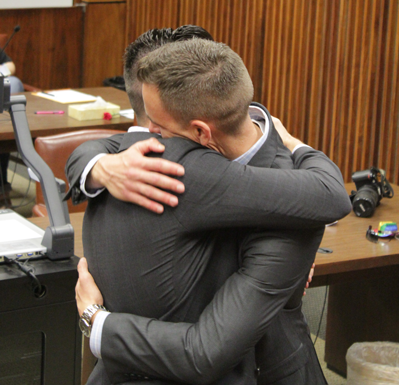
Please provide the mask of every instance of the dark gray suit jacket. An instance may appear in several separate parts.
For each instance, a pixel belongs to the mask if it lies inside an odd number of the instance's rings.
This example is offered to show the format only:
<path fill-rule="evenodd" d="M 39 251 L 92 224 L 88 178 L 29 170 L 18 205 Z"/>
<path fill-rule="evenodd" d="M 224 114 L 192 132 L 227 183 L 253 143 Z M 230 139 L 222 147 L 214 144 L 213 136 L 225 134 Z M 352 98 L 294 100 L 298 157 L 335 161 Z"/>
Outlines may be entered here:
<path fill-rule="evenodd" d="M 111 311 L 133 313 L 175 322 L 195 322 L 206 304 L 228 276 L 238 269 L 237 243 L 232 242 L 231 233 L 210 233 L 207 228 L 262 225 L 263 229 L 251 234 L 241 231 L 242 269 L 230 278 L 195 326 L 185 324 L 169 325 L 167 330 L 162 323 L 124 314 L 110 314 L 104 326 L 103 360 L 94 371 L 93 383 L 123 383 L 147 374 L 188 383 L 210 383 L 222 374 L 228 373 L 218 384 L 253 384 L 255 369 L 251 347 L 266 333 L 258 348 L 257 355 L 262 374 L 258 383 L 270 383 L 297 374 L 309 363 L 313 380 L 302 383 L 325 383 L 317 364 L 300 310 L 300 300 L 306 275 L 313 260 L 322 234 L 320 225 L 344 216 L 350 208 L 339 171 L 324 155 L 309 149 L 300 149 L 294 157 L 297 166 L 313 170 L 309 173 L 298 171 L 254 170 L 224 160 L 220 155 L 188 141 L 176 139 L 167 142 L 166 158 L 181 162 L 186 168 L 186 191 L 177 209 L 167 209 L 161 222 L 158 216 L 135 206 L 117 201 L 106 192 L 91 202 L 85 220 L 85 255 L 89 260 L 89 265 Z M 272 129 L 264 151 L 260 151 L 251 162 L 269 167 L 288 167 L 293 164 Z M 130 146 L 139 135 L 124 135 L 121 150 Z M 312 204 L 298 208 L 296 196 L 304 194 Z M 307 224 L 310 229 L 287 233 L 286 227 L 298 227 L 298 223 Z M 314 209 L 313 204 L 319 204 L 323 214 Z M 79 163 L 71 160 L 72 170 Z M 288 383 L 301 383 L 291 378 Z M 234 342 L 226 341 L 233 334 Z M 226 235 L 229 242 L 221 242 Z M 127 273 L 121 277 L 121 268 Z M 119 222 L 115 226 L 116 212 Z M 291 254 L 291 259 L 281 258 Z M 225 250 L 218 249 L 223 243 Z"/>

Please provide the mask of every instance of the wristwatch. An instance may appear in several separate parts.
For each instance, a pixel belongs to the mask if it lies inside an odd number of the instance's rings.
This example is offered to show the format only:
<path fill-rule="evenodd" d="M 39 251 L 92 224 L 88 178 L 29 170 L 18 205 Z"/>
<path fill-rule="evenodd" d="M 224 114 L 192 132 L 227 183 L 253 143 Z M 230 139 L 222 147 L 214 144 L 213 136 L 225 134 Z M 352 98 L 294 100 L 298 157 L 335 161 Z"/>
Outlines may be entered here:
<path fill-rule="evenodd" d="M 90 337 L 92 325 L 91 320 L 93 315 L 99 310 L 103 310 L 107 311 L 107 310 L 103 305 L 95 304 L 94 304 L 87 307 L 82 314 L 79 321 L 79 325 L 80 329 L 85 336 L 89 338 Z"/>

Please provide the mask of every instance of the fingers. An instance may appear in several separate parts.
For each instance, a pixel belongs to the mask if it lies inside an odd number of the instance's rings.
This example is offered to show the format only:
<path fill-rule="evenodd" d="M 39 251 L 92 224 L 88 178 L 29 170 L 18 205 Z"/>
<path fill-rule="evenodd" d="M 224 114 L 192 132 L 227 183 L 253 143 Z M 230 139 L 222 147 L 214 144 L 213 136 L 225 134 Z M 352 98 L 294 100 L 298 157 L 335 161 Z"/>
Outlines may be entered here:
<path fill-rule="evenodd" d="M 149 184 L 137 182 L 135 182 L 131 187 L 124 190 L 123 200 L 131 202 L 141 206 L 149 210 L 161 214 L 164 210 L 162 203 L 172 207 L 176 207 L 179 201 L 177 197 L 165 191 L 159 189 Z M 179 188 L 179 193 L 181 190 Z M 184 184 L 183 189 L 184 191 Z"/>
<path fill-rule="evenodd" d="M 184 184 L 180 181 L 166 175 L 153 171 L 149 171 L 136 168 L 130 168 L 127 172 L 127 188 L 134 188 L 138 192 L 145 194 L 147 197 L 151 198 L 150 192 L 155 192 L 151 189 L 144 191 L 139 189 L 143 186 L 139 185 L 135 187 L 134 183 L 139 183 L 148 185 L 150 187 L 162 188 L 162 189 L 171 191 L 177 193 L 182 193 L 186 190 Z M 131 183 L 131 186 L 128 184 Z M 145 192 L 148 191 L 148 194 Z"/>
<path fill-rule="evenodd" d="M 126 201 L 128 201 L 143 207 L 149 210 L 158 214 L 163 213 L 164 209 L 163 205 L 157 202 L 147 198 L 145 196 L 129 191 L 126 194 Z M 178 204 L 178 199 L 172 195 L 168 194 L 172 197 L 169 200 L 165 198 L 159 197 L 158 198 L 160 201 L 173 207 Z M 163 191 L 157 190 L 161 193 Z"/>
<path fill-rule="evenodd" d="M 83 275 L 87 272 L 88 274 L 88 266 L 86 258 L 82 257 L 79 262 L 77 268 L 79 276 Z"/>
<path fill-rule="evenodd" d="M 94 280 L 88 269 L 88 266 L 86 258 L 82 257 L 79 262 L 77 268 L 79 276 L 78 283 L 80 282 L 80 286 L 81 286 L 94 283 Z"/>
<path fill-rule="evenodd" d="M 156 213 L 162 213 L 164 209 L 163 205 L 168 205 L 174 207 L 178 205 L 178 198 L 174 194 L 179 194 L 185 191 L 184 184 L 180 181 L 165 174 L 176 176 L 180 176 L 184 175 L 184 166 L 161 158 L 154 158 L 145 156 L 146 152 L 164 151 L 164 146 L 154 138 L 137 143 L 124 152 L 117 154 L 111 154 L 101 157 L 91 170 L 91 183 L 89 187 L 103 186 L 116 198 L 125 201 L 134 203 Z"/>
<path fill-rule="evenodd" d="M 129 158 L 127 165 L 129 167 L 134 167 L 145 170 L 149 171 L 158 172 L 165 174 L 177 176 L 183 176 L 185 172 L 184 167 L 179 164 L 165 159 L 148 157 L 147 157 L 140 154 L 133 159 L 131 163 Z M 126 155 L 130 155 L 128 152 Z M 138 158 L 139 155 L 142 158 Z"/>
<path fill-rule="evenodd" d="M 312 282 L 313 275 L 314 275 L 315 264 L 314 262 L 309 273 L 308 279 L 308 283 Z"/>
<path fill-rule="evenodd" d="M 144 141 L 138 142 L 131 147 L 126 153 L 136 152 L 135 156 L 132 153 L 132 159 L 137 167 L 141 167 L 149 171 L 160 172 L 166 174 L 180 176 L 184 175 L 184 168 L 182 165 L 164 159 L 158 158 L 153 158 L 145 157 L 144 155 L 150 152 L 163 152 L 165 148 L 159 141 L 154 138 L 152 138 Z"/>
<path fill-rule="evenodd" d="M 149 138 L 151 139 L 144 140 L 136 143 L 133 147 L 134 147 L 143 155 L 150 152 L 163 152 L 165 148 L 158 140 L 154 138 Z"/>
<path fill-rule="evenodd" d="M 172 162 L 168 160 L 160 158 L 155 158 L 145 157 L 142 161 L 142 167 L 149 171 L 160 172 L 164 174 L 179 176 L 183 176 L 185 172 L 184 167 L 178 163 Z"/>
<path fill-rule="evenodd" d="M 78 310 L 80 315 L 89 305 L 97 303 L 99 304 L 103 304 L 103 299 L 100 291 L 95 282 L 93 277 L 88 270 L 88 266 L 86 258 L 81 258 L 78 264 L 77 271 L 78 269 L 79 277 L 75 289 L 75 294 Z"/>

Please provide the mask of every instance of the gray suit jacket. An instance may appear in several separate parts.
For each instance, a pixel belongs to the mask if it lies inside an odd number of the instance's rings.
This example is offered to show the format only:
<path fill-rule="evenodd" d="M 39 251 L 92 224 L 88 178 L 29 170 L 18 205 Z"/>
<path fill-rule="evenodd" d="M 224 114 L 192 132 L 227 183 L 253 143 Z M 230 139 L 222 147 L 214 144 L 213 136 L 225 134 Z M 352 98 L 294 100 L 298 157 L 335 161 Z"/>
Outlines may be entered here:
<path fill-rule="evenodd" d="M 252 170 L 224 160 L 217 154 L 186 140 L 167 141 L 166 158 L 184 163 L 186 170 L 185 182 L 187 190 L 177 209 L 167 209 L 161 222 L 156 215 L 134 206 L 117 201 L 106 193 L 91 202 L 85 220 L 85 252 L 92 272 L 103 293 L 107 306 L 113 311 L 139 314 L 164 320 L 194 322 L 226 277 L 238 269 L 237 244 L 231 241 L 231 231 L 223 253 L 218 248 L 226 233 L 211 234 L 207 228 L 262 225 L 263 229 L 253 233 L 242 232 L 242 269 L 228 280 L 216 297 L 212 306 L 207 307 L 198 324 L 194 326 L 186 324 L 169 325 L 125 314 L 110 314 L 104 326 L 103 359 L 93 373 L 93 383 L 122 383 L 148 375 L 189 383 L 210 383 L 222 374 L 228 373 L 217 384 L 254 384 L 255 370 L 252 347 L 266 331 L 266 336 L 258 346 L 257 355 L 261 371 L 260 383 L 268 383 L 295 375 L 309 364 L 316 376 L 311 383 L 325 383 L 314 356 L 300 309 L 300 303 L 304 282 L 322 234 L 320 224 L 334 220 L 346 214 L 350 208 L 339 171 L 324 155 L 309 149 L 301 149 L 294 157 L 297 167 L 312 169 L 311 173 L 269 170 Z M 291 161 L 272 129 L 267 143 L 268 151 L 260 152 L 252 162 L 269 167 L 287 167 Z M 308 207 L 295 207 L 295 195 L 306 194 L 312 185 Z M 305 222 L 311 229 L 287 234 L 285 228 L 297 226 Z M 121 150 L 130 146 L 138 135 L 125 135 Z M 320 215 L 314 208 L 313 194 L 319 205 L 327 211 Z M 125 271 L 127 279 L 121 277 L 120 269 Z M 333 201 L 337 207 L 325 206 Z M 235 336 L 233 343 L 225 340 Z M 117 283 L 113 282 L 115 276 L 120 277 Z M 118 226 L 114 223 L 118 212 Z M 290 260 L 281 256 L 292 255 Z M 154 239 L 158 241 L 148 247 Z"/>

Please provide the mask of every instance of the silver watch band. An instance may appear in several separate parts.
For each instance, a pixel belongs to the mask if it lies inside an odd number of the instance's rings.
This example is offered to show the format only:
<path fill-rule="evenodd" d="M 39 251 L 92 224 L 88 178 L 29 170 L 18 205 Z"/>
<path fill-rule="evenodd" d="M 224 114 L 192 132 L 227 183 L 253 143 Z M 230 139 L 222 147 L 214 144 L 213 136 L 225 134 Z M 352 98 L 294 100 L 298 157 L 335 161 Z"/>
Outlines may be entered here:
<path fill-rule="evenodd" d="M 83 312 L 81 317 L 80 318 L 79 322 L 79 326 L 82 332 L 86 337 L 90 337 L 91 330 L 92 326 L 92 324 L 91 320 L 93 316 L 98 310 L 102 310 L 107 311 L 107 309 L 102 305 L 96 304 L 92 304 L 94 305 L 89 305 Z"/>

